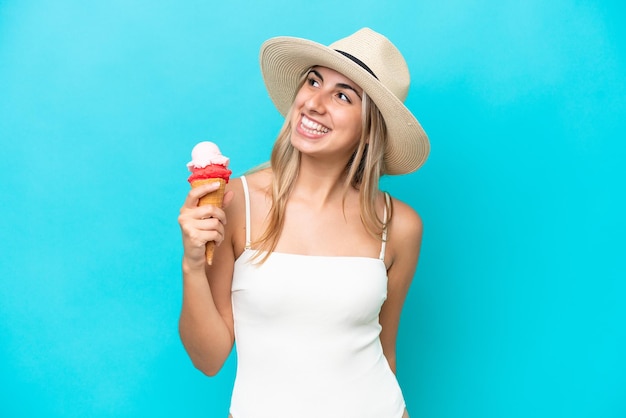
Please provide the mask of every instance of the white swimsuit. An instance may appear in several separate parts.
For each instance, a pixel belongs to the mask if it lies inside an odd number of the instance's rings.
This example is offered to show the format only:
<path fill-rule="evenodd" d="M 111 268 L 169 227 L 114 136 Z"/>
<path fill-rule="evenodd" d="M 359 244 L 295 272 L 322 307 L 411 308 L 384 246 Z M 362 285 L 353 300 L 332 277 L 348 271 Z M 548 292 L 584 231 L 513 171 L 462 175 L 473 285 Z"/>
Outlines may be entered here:
<path fill-rule="evenodd" d="M 232 287 L 232 298 L 237 356 L 237 372 L 229 411 L 233 418 L 401 418 L 405 408 L 402 392 L 382 350 L 380 339 L 379 311 L 387 295 L 387 274 L 384 262 L 385 230 L 380 258 L 331 256 L 310 256 L 275 252 L 261 265 L 250 262 L 254 251 L 250 247 L 250 203 L 246 180 L 242 177 L 246 202 L 246 248 L 235 263 Z"/>

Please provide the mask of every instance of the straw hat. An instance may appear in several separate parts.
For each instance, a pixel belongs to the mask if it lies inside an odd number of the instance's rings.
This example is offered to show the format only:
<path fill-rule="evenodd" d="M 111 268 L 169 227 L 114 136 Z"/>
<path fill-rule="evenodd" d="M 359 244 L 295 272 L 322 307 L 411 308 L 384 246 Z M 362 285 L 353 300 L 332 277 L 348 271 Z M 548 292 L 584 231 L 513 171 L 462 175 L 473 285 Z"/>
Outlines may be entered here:
<path fill-rule="evenodd" d="M 303 73 L 312 66 L 321 66 L 330 68 L 346 76 L 362 88 L 371 98 L 380 110 L 384 118 L 388 133 L 388 139 L 385 154 L 385 174 L 406 174 L 417 170 L 426 161 L 430 148 L 428 137 L 417 120 L 404 104 L 409 89 L 410 79 L 407 65 L 399 50 L 384 36 L 368 28 L 364 28 L 327 46 L 306 39 L 290 37 L 280 37 L 272 38 L 263 43 L 260 52 L 261 71 L 270 97 L 281 114 L 285 116 L 289 110 L 295 97 L 298 81 Z"/>

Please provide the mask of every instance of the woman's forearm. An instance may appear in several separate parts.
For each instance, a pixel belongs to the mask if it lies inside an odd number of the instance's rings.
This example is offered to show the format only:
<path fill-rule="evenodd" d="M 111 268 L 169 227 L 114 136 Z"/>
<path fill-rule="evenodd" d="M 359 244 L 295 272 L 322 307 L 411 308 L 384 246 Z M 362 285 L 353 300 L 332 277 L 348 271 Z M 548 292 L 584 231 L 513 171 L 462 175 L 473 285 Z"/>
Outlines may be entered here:
<path fill-rule="evenodd" d="M 203 268 L 193 268 L 188 266 L 183 261 L 183 300 L 179 323 L 179 331 L 182 342 L 195 367 L 210 376 L 217 374 L 232 350 L 234 339 L 231 329 L 227 323 L 228 318 L 224 318 L 216 306 L 210 286 Z"/>

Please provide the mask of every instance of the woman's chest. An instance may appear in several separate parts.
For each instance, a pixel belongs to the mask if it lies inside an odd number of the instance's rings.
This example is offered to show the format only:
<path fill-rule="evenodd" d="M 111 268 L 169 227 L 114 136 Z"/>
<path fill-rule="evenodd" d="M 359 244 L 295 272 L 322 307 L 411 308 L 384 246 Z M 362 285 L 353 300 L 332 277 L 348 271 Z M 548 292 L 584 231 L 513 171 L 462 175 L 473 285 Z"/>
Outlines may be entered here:
<path fill-rule="evenodd" d="M 235 266 L 232 288 L 233 303 L 239 314 L 243 313 L 260 321 L 264 319 L 289 318 L 311 323 L 333 321 L 346 324 L 372 321 L 377 318 L 387 294 L 387 278 L 384 263 L 377 259 L 357 257 L 339 257 L 305 256 L 293 254 L 274 253 L 262 264 L 255 264 L 248 262 L 252 251 L 247 250 L 237 262 Z"/>

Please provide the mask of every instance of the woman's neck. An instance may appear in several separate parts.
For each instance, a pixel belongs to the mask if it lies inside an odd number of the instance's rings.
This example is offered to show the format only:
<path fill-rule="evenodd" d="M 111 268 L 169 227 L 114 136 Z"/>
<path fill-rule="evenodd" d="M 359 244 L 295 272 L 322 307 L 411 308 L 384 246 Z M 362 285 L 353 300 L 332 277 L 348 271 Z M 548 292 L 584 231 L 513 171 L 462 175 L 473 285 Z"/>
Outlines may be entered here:
<path fill-rule="evenodd" d="M 325 166 L 321 164 L 310 164 L 303 162 L 300 167 L 291 197 L 298 199 L 302 199 L 309 200 L 317 206 L 323 206 L 328 203 L 335 201 L 342 201 L 344 196 L 346 173 L 346 169 L 335 166 Z"/>

